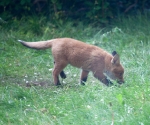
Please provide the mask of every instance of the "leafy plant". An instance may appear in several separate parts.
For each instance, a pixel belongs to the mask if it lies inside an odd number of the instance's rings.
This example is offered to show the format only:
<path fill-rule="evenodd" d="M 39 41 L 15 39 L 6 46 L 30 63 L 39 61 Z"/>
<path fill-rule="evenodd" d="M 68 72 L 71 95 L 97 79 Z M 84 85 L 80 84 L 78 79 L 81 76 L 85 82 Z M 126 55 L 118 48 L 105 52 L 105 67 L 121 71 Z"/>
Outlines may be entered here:
<path fill-rule="evenodd" d="M 7 19 L 17 18 L 21 18 L 24 16 L 33 15 L 44 16 L 51 21 L 53 21 L 58 25 L 63 25 L 63 23 L 67 20 L 73 20 L 84 21 L 84 23 L 96 25 L 101 25 L 106 26 L 104 25 L 108 24 L 117 17 L 121 15 L 126 15 L 130 14 L 134 15 L 138 14 L 138 12 L 144 13 L 148 13 L 149 11 L 150 2 L 147 0 L 142 1 L 134 0 L 120 0 L 122 1 L 114 0 L 85 0 L 72 0 L 74 1 L 67 0 L 63 1 L 59 0 L 20 0 L 21 1 L 15 0 L 7 0 L 3 1 L 0 1 L 0 13 L 2 17 L 3 18 L 9 20 Z"/>

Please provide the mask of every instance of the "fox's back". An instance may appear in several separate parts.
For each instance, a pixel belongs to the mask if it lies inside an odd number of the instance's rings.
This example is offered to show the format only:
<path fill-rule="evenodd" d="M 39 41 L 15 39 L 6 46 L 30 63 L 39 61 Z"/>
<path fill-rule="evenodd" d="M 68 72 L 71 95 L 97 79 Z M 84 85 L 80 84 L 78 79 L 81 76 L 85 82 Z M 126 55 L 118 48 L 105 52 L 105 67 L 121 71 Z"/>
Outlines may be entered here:
<path fill-rule="evenodd" d="M 90 70 L 93 63 L 96 65 L 98 65 L 101 60 L 101 66 L 104 59 L 104 57 L 107 53 L 102 49 L 92 45 L 87 44 L 83 42 L 81 42 L 77 40 L 69 38 L 60 38 L 58 39 L 53 40 L 52 47 L 52 52 L 55 58 L 62 58 L 63 60 L 66 59 L 66 61 L 70 64 L 79 68 L 83 68 L 84 69 Z"/>

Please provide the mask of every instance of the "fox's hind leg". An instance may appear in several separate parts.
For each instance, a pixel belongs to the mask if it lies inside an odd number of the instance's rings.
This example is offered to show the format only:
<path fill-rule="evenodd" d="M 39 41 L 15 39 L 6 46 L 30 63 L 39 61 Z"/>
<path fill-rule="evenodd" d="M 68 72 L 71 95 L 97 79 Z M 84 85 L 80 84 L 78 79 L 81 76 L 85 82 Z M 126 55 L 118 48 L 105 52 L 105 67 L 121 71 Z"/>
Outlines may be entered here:
<path fill-rule="evenodd" d="M 62 70 L 60 73 L 61 78 L 64 79 L 66 78 L 66 75 L 64 71 Z M 54 63 L 55 65 L 55 60 Z"/>
<path fill-rule="evenodd" d="M 86 80 L 87 82 L 87 76 L 88 78 L 89 71 L 82 70 L 80 79 L 80 83 L 81 85 L 85 85 Z"/>
<path fill-rule="evenodd" d="M 60 73 L 62 78 L 63 77 L 64 79 L 65 75 L 63 71 L 63 70 L 67 65 L 67 63 L 65 62 L 61 62 L 59 63 L 55 62 L 53 73 L 53 76 L 55 85 L 61 85 L 59 79 L 59 75 Z"/>
<path fill-rule="evenodd" d="M 63 70 L 60 72 L 60 75 L 63 80 L 64 79 L 66 78 L 66 75 Z"/>

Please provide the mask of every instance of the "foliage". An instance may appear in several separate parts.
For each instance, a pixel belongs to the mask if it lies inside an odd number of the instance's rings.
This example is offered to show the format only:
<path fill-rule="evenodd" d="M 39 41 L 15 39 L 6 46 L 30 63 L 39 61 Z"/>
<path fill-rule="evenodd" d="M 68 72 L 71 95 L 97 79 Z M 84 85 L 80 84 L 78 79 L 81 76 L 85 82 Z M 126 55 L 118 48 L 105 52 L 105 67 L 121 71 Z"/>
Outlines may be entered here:
<path fill-rule="evenodd" d="M 19 0 L 8 0 L 2 1 L 0 1 L 0 10 L 1 17 L 8 20 L 8 19 L 16 17 L 21 17 L 25 15 L 30 15 L 37 14 L 40 16 L 45 16 L 47 19 L 56 21 L 56 20 L 60 23 L 58 24 L 63 24 L 63 21 L 70 19 L 77 20 L 81 20 L 85 22 L 86 23 L 90 23 L 92 22 L 96 24 L 108 24 L 110 20 L 112 20 L 121 14 L 137 14 L 140 10 L 141 14 L 143 12 L 148 12 L 149 10 L 150 5 L 150 1 L 146 0 L 141 1 L 137 0 L 120 0 L 122 1 L 114 0 L 85 0 L 62 0 Z"/>

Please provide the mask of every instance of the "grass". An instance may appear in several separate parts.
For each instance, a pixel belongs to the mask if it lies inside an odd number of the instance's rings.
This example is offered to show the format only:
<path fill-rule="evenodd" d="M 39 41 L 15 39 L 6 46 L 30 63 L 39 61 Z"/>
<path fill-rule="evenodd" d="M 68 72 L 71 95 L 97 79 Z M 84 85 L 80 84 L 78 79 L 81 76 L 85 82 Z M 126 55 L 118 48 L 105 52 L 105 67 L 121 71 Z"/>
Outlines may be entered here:
<path fill-rule="evenodd" d="M 150 125 L 150 82 L 149 78 L 150 74 L 149 68 L 150 56 L 150 38 L 149 33 L 150 25 L 148 16 L 140 15 L 136 17 L 130 17 L 118 20 L 111 26 L 102 29 L 100 28 L 94 28 L 90 26 L 84 26 L 81 22 L 76 26 L 72 23 L 67 23 L 62 26 L 58 27 L 48 22 L 44 23 L 43 19 L 36 21 L 30 17 L 28 22 L 24 19 L 19 21 L 15 20 L 0 25 L 0 43 L 0 82 L 0 124 L 17 125 L 15 124 L 26 125 L 67 125 L 71 124 L 76 125 L 129 125 L 129 124 L 136 125 Z M 114 87 L 116 86 L 108 87 L 104 86 L 90 74 L 87 81 L 86 86 L 81 86 L 78 84 L 80 75 L 80 69 L 69 66 L 64 70 L 67 74 L 67 78 L 62 81 L 63 85 L 62 87 L 54 87 L 52 78 L 53 60 L 50 50 L 31 50 L 24 47 L 17 42 L 17 39 L 22 39 L 28 41 L 32 41 L 49 39 L 57 37 L 70 37 L 84 41 L 90 44 L 94 44 L 103 48 L 109 52 L 115 50 L 121 55 L 121 61 L 125 68 L 125 79 L 126 83 L 120 87 Z"/>

